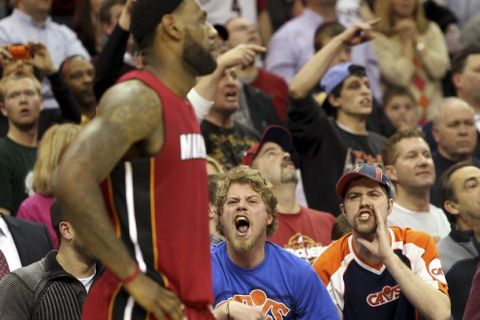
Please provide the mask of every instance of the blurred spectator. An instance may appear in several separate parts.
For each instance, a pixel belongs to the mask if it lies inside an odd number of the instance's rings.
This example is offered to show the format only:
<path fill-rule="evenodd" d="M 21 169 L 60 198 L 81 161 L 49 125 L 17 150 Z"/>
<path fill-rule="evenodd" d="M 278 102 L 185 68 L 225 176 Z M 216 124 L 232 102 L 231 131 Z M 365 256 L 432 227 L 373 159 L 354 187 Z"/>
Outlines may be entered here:
<path fill-rule="evenodd" d="M 73 16 L 75 9 L 76 0 L 52 0 L 52 6 L 51 11 L 52 19 L 56 22 L 60 24 L 64 24 L 71 27 L 72 25 Z"/>
<path fill-rule="evenodd" d="M 237 76 L 239 80 L 245 84 L 259 89 L 268 94 L 272 99 L 272 101 L 279 118 L 283 124 L 286 124 L 288 95 L 288 88 L 286 82 L 280 77 L 262 68 L 258 67 L 253 63 L 237 70 Z M 254 24 L 243 18 L 239 17 L 233 17 L 224 24 L 229 33 L 228 42 L 230 49 L 241 44 L 250 44 L 261 45 L 260 36 L 257 28 Z"/>
<path fill-rule="evenodd" d="M 233 69 L 226 69 L 215 91 L 214 103 L 210 111 L 201 124 L 201 131 L 204 138 L 207 150 L 207 154 L 219 162 L 224 168 L 229 169 L 240 164 L 243 154 L 253 145 L 258 141 L 258 135 L 253 131 L 233 119 L 233 114 L 239 110 L 239 102 L 240 84 L 236 79 L 236 75 Z"/>
<path fill-rule="evenodd" d="M 410 228 L 430 234 L 436 242 L 448 235 L 450 229 L 450 225 L 443 211 L 438 207 L 430 204 L 430 190 L 435 182 L 435 169 L 431 152 L 422 132 L 415 128 L 397 132 L 391 137 L 383 147 L 382 154 L 386 173 L 394 185 L 395 189 L 395 200 L 390 214 L 387 220 L 389 226 L 396 226 L 404 228 Z"/>
<path fill-rule="evenodd" d="M 0 94 L 1 110 L 4 116 L 8 119 L 9 125 L 7 136 L 0 139 L 0 184 L 2 187 L 2 192 L 0 192 L 0 213 L 15 216 L 21 202 L 28 196 L 26 181 L 27 175 L 32 169 L 35 162 L 37 151 L 38 122 L 42 104 L 42 99 L 40 90 L 40 83 L 33 76 L 27 75 L 15 75 L 4 78 L 0 81 Z"/>
<path fill-rule="evenodd" d="M 428 21 L 425 17 L 421 0 L 410 0 L 406 1 L 394 0 L 376 1 L 375 9 L 376 15 L 380 18 L 373 41 L 380 66 L 383 81 L 386 86 L 396 86 L 410 89 L 415 97 L 422 114 L 421 120 L 424 121 L 427 117 L 431 119 L 443 96 L 441 85 L 441 79 L 447 71 L 449 66 L 449 60 L 448 53 L 444 38 L 438 26 L 434 23 Z"/>
<path fill-rule="evenodd" d="M 210 234 L 209 234 L 211 246 L 218 244 L 224 240 L 217 229 L 218 218 L 216 210 L 217 193 L 218 187 L 218 182 L 222 175 L 220 174 L 209 174 L 208 177 L 209 204 L 209 228 Z"/>
<path fill-rule="evenodd" d="M 291 20 L 275 33 L 270 44 L 266 60 L 266 66 L 268 70 L 283 77 L 289 83 L 294 76 L 313 55 L 314 51 L 312 40 L 316 29 L 325 22 L 330 22 L 338 20 L 342 23 L 343 17 L 336 13 L 336 0 L 321 1 L 317 0 L 306 0 L 306 5 L 305 9 L 301 15 Z M 377 99 L 381 99 L 381 93 L 379 83 L 379 78 L 380 74 L 375 53 L 370 43 L 368 43 L 358 45 L 353 48 L 352 62 L 364 66 L 366 69 L 373 93 Z"/>
<path fill-rule="evenodd" d="M 256 170 L 243 166 L 239 166 L 229 171 L 221 181 L 217 201 L 218 229 L 226 240 L 212 249 L 212 265 L 214 304 L 214 313 L 218 319 L 263 319 L 272 318 L 316 320 L 321 319 L 329 320 L 338 319 L 334 306 L 325 288 L 308 263 L 265 239 L 275 232 L 277 215 L 277 201 L 271 184 Z M 256 312 L 253 317 L 238 313 L 240 305 L 245 310 L 249 305 Z"/>
<path fill-rule="evenodd" d="M 0 214 L 0 280 L 9 272 L 11 272 L 23 266 L 27 266 L 43 258 L 49 251 L 53 249 L 52 242 L 45 226 L 32 222 L 19 220 L 16 218 Z M 18 318 L 9 318 L 13 320 Z M 2 313 L 2 319 L 4 318 Z"/>
<path fill-rule="evenodd" d="M 436 23 L 440 28 L 444 35 L 450 59 L 452 59 L 461 49 L 461 42 L 462 34 L 459 27 L 458 20 L 454 13 L 447 7 L 438 4 L 432 0 L 424 1 L 424 9 L 426 18 Z M 451 78 L 452 74 L 450 68 L 442 79 L 443 92 L 444 96 L 455 96 L 455 91 Z"/>
<path fill-rule="evenodd" d="M 96 113 L 97 102 L 93 88 L 93 81 L 95 74 L 94 67 L 90 61 L 82 56 L 77 55 L 68 58 L 63 62 L 60 68 L 60 74 L 73 95 L 80 109 L 83 118 L 83 122 L 93 119 Z"/>
<path fill-rule="evenodd" d="M 259 171 L 273 186 L 273 190 L 277 199 L 278 220 L 277 231 L 271 235 L 268 239 L 311 264 L 331 241 L 332 227 L 335 222 L 335 218 L 331 214 L 303 207 L 297 202 L 295 193 L 298 182 L 297 172 L 290 156 L 293 151 L 293 143 L 291 135 L 285 128 L 278 126 L 270 126 L 265 131 L 260 142 L 249 149 L 241 162 Z"/>
<path fill-rule="evenodd" d="M 474 16 L 470 19 L 468 21 L 464 26 L 462 30 L 461 40 L 461 44 L 463 48 L 465 48 L 471 46 L 478 46 L 478 45 L 480 41 L 480 13 Z"/>
<path fill-rule="evenodd" d="M 44 132 L 53 124 L 68 121 L 79 123 L 81 115 L 77 104 L 68 88 L 62 80 L 58 71 L 54 66 L 48 51 L 44 45 L 39 43 L 30 43 L 25 47 L 30 53 L 30 57 L 23 57 L 12 55 L 12 51 L 23 46 L 0 46 L 0 59 L 2 67 L 2 76 L 7 77 L 11 75 L 22 74 L 28 74 L 34 76 L 40 81 L 46 77 L 51 84 L 54 95 L 59 104 L 60 109 L 51 109 L 47 110 L 43 109 L 40 115 L 38 127 L 38 138 L 40 139 Z M 8 121 L 4 116 L 0 116 L 0 136 L 5 136 L 8 129 Z"/>
<path fill-rule="evenodd" d="M 313 43 L 314 33 L 318 26 L 327 21 L 332 21 L 336 20 L 335 7 L 335 0 L 330 1 L 306 0 L 306 7 L 301 15 L 292 19 L 283 25 L 273 36 L 270 42 L 266 60 L 266 69 L 280 76 L 289 82 L 293 79 L 295 75 L 302 67 L 306 63 L 311 59 L 314 54 Z"/>
<path fill-rule="evenodd" d="M 442 177 L 440 185 L 442 207 L 445 213 L 449 216 L 453 223 L 449 236 L 441 240 L 438 244 L 442 266 L 449 286 L 449 293 L 452 309 L 452 319 L 462 319 L 476 267 L 479 261 L 480 249 L 480 206 L 478 200 L 480 196 L 480 169 L 474 166 L 469 162 L 460 162 L 449 168 Z"/>
<path fill-rule="evenodd" d="M 22 201 L 17 214 L 18 219 L 33 221 L 45 225 L 48 229 L 55 248 L 58 248 L 58 239 L 55 231 L 51 224 L 50 213 L 51 206 L 54 200 L 53 190 L 53 179 L 56 168 L 63 154 L 68 146 L 78 134 L 80 131 L 80 126 L 72 124 L 65 124 L 61 125 L 54 125 L 46 132 L 39 144 L 37 158 L 33 168 L 32 187 L 35 194 Z"/>
<path fill-rule="evenodd" d="M 463 27 L 466 22 L 473 16 L 480 11 L 480 0 L 435 0 L 438 2 L 445 5 L 453 11 L 458 18 L 460 23 L 460 27 Z"/>
<path fill-rule="evenodd" d="M 393 125 L 398 131 L 402 130 L 415 128 L 418 126 L 419 112 L 415 99 L 411 92 L 407 88 L 393 87 L 388 87 L 385 91 L 383 97 L 383 103 L 384 113 Z"/>
<path fill-rule="evenodd" d="M 75 10 L 73 18 L 73 30 L 77 33 L 78 37 L 91 56 L 94 56 L 101 51 L 102 45 L 102 34 L 103 36 L 101 25 L 99 21 L 99 16 L 100 6 L 104 0 L 77 0 L 75 6 Z"/>
<path fill-rule="evenodd" d="M 0 21 L 0 44 L 26 44 L 30 42 L 41 43 L 46 46 L 51 57 L 54 67 L 58 69 L 63 60 L 68 57 L 77 54 L 89 57 L 89 55 L 78 39 L 75 33 L 67 27 L 53 22 L 49 16 L 51 1 L 15 0 L 15 9 L 11 15 L 5 18 Z M 58 105 L 53 96 L 50 85 L 47 80 L 42 82 L 43 88 L 44 104 L 46 109 L 52 108 L 56 108 Z"/>
<path fill-rule="evenodd" d="M 267 6 L 272 26 L 272 31 L 274 32 L 278 30 L 282 25 L 297 15 L 296 7 L 300 5 L 303 11 L 303 7 L 302 0 L 267 0 Z"/>
<path fill-rule="evenodd" d="M 207 20 L 212 24 L 224 24 L 228 20 L 234 17 L 242 17 L 246 19 L 250 22 L 254 24 L 258 24 L 258 19 L 257 0 L 198 0 L 203 8 L 208 13 Z"/>
<path fill-rule="evenodd" d="M 52 222 L 60 240 L 60 246 L 58 251 L 52 251 L 41 260 L 28 266 L 16 270 L 4 277 L 0 284 L 0 311 L 3 319 L 80 319 L 84 300 L 91 286 L 98 271 L 96 267 L 96 260 L 93 256 L 84 246 L 72 226 L 61 211 L 58 205 L 54 203 L 52 207 Z"/>
<path fill-rule="evenodd" d="M 433 136 L 437 144 L 437 151 L 433 153 L 433 158 L 437 175 L 436 183 L 431 190 L 431 203 L 437 206 L 441 205 L 439 197 L 439 187 L 440 177 L 447 168 L 460 161 L 471 160 L 473 164 L 480 167 L 480 160 L 474 156 L 475 147 L 477 143 L 477 134 L 474 119 L 475 113 L 472 107 L 464 101 L 455 97 L 451 97 L 445 99 L 440 105 L 433 120 Z"/>
<path fill-rule="evenodd" d="M 295 147 L 300 157 L 300 168 L 302 172 L 303 184 L 309 207 L 339 215 L 339 203 L 334 193 L 334 186 L 339 177 L 345 172 L 353 169 L 356 165 L 367 162 L 382 165 L 381 148 L 386 140 L 383 136 L 367 130 L 367 119 L 373 109 L 373 99 L 365 69 L 361 66 L 348 63 L 340 64 L 331 68 L 325 73 L 334 57 L 345 46 L 351 46 L 370 39 L 371 33 L 371 24 L 360 24 L 351 27 L 333 39 L 308 62 L 295 77 L 291 83 L 289 89 L 292 100 L 292 109 L 289 113 L 289 127 L 293 137 Z M 319 108 L 310 95 L 311 90 L 320 80 L 327 95 L 323 108 Z M 335 119 L 326 116 L 328 110 L 335 115 Z"/>
<path fill-rule="evenodd" d="M 477 42 L 477 46 L 472 46 L 462 49 L 460 53 L 455 58 L 453 61 L 453 72 L 452 79 L 456 89 L 458 97 L 467 102 L 470 106 L 474 108 L 476 116 L 475 115 L 477 131 L 480 131 L 480 55 L 480 46 Z"/>
<path fill-rule="evenodd" d="M 101 51 L 95 60 L 95 70 L 94 89 L 97 100 L 100 100 L 104 92 L 110 88 L 123 74 L 134 69 L 132 56 L 134 52 L 133 38 L 130 34 L 131 13 L 135 0 L 130 0 L 126 1 L 122 0 L 105 0 L 100 9 L 100 18 L 107 38 Z M 121 13 L 116 21 L 119 8 L 121 7 Z"/>

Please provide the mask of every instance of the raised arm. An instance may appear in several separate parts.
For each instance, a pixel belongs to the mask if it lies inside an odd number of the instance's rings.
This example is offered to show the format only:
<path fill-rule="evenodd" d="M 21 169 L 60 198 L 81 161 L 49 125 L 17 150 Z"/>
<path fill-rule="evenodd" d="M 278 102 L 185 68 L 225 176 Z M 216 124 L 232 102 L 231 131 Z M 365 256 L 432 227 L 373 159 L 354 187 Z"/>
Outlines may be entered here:
<path fill-rule="evenodd" d="M 330 66 L 331 62 L 338 52 L 343 46 L 351 46 L 370 40 L 372 36 L 371 37 L 372 26 L 378 22 L 378 19 L 367 23 L 360 23 L 352 26 L 331 40 L 306 63 L 295 76 L 290 83 L 289 88 L 289 93 L 292 98 L 297 99 L 301 99 L 307 96 L 314 87 L 318 83 Z"/>
<path fill-rule="evenodd" d="M 194 109 L 197 118 L 200 122 L 205 118 L 213 104 L 214 96 L 216 90 L 225 70 L 232 67 L 239 66 L 247 66 L 253 63 L 257 54 L 265 52 L 265 48 L 261 46 L 248 44 L 242 44 L 225 52 L 217 58 L 217 67 L 214 72 L 207 76 L 200 77 L 195 87 L 190 90 L 187 97 Z"/>
<path fill-rule="evenodd" d="M 149 137 L 157 130 L 162 131 L 163 121 L 161 104 L 159 98 L 154 92 L 138 81 L 134 80 L 117 85 L 108 90 L 100 102 L 98 114 L 87 127 L 83 129 L 77 140 L 73 142 L 64 155 L 55 177 L 54 192 L 60 204 L 79 236 L 94 255 L 120 279 L 124 280 L 135 274 L 138 267 L 135 261 L 129 254 L 125 246 L 116 236 L 110 222 L 99 185 L 128 151 L 132 145 Z M 182 319 L 181 305 L 173 293 L 161 287 L 146 275 L 140 274 L 135 280 L 124 286 L 128 293 L 134 298 L 136 302 L 155 315 L 157 319 L 162 319 L 165 314 L 170 315 L 171 319 Z"/>
<path fill-rule="evenodd" d="M 217 67 L 213 73 L 209 75 L 200 78 L 195 87 L 194 87 L 198 94 L 207 100 L 213 100 L 216 89 L 224 71 L 230 67 L 241 66 L 247 66 L 254 62 L 256 55 L 265 52 L 266 48 L 257 45 L 249 44 L 241 44 L 220 55 L 217 59 Z"/>

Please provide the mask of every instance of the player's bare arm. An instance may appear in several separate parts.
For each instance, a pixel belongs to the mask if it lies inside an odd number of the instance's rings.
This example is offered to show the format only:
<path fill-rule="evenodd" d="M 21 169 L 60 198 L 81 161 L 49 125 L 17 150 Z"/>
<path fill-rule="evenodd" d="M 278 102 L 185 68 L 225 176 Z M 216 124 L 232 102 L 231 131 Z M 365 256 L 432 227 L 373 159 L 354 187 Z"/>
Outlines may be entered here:
<path fill-rule="evenodd" d="M 358 243 L 370 252 L 374 256 L 378 257 L 386 267 L 399 285 L 402 291 L 415 308 L 427 319 L 449 319 L 450 315 L 450 302 L 449 297 L 423 280 L 407 267 L 393 251 L 390 244 L 386 225 L 381 215 L 375 209 L 374 211 L 377 222 L 376 238 L 372 241 L 364 239 L 357 239 Z"/>
<path fill-rule="evenodd" d="M 163 139 L 163 121 L 161 104 L 157 94 L 138 81 L 130 81 L 111 87 L 101 100 L 97 116 L 82 132 L 78 138 L 69 148 L 63 157 L 57 172 L 54 186 L 57 199 L 69 217 L 79 236 L 96 257 L 120 279 L 126 279 L 135 272 L 137 265 L 115 233 L 111 225 L 100 189 L 99 184 L 111 172 L 114 167 L 136 143 L 146 141 L 153 136 L 160 141 L 159 148 Z M 157 319 L 162 319 L 165 314 L 170 315 L 171 319 L 183 319 L 181 304 L 174 294 L 161 287 L 145 275 L 141 275 L 124 287 L 135 300 L 147 310 L 153 313 Z"/>

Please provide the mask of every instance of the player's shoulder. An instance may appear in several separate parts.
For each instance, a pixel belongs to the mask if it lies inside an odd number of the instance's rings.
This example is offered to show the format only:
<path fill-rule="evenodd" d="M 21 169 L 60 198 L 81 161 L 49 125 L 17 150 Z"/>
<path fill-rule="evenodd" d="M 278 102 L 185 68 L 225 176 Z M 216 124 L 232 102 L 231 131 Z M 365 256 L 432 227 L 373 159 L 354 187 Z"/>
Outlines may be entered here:
<path fill-rule="evenodd" d="M 133 114 L 137 116 L 144 116 L 149 117 L 153 116 L 157 113 L 161 113 L 161 101 L 157 93 L 152 89 L 139 80 L 132 79 L 116 84 L 107 90 L 100 101 L 99 105 L 98 114 L 101 117 L 114 114 L 127 116 L 128 115 Z"/>

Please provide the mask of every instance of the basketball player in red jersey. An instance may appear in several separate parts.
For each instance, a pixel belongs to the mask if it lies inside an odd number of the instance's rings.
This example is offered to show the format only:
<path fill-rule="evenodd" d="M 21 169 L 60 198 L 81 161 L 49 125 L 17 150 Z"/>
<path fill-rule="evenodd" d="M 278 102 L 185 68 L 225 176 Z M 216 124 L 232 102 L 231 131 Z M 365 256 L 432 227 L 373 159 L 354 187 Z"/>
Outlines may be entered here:
<path fill-rule="evenodd" d="M 194 86 L 196 76 L 208 74 L 215 69 L 216 63 L 210 53 L 217 32 L 206 21 L 206 14 L 201 8 L 197 0 L 137 0 L 132 12 L 131 31 L 143 52 L 144 69 L 127 74 L 102 97 L 96 116 L 64 155 L 58 171 L 55 186 L 55 194 L 84 243 L 108 269 L 91 290 L 84 309 L 83 319 L 193 319 L 214 319 L 208 307 L 212 302 L 208 229 L 208 197 L 205 164 L 205 146 L 191 106 L 185 99 L 187 92 Z"/>

